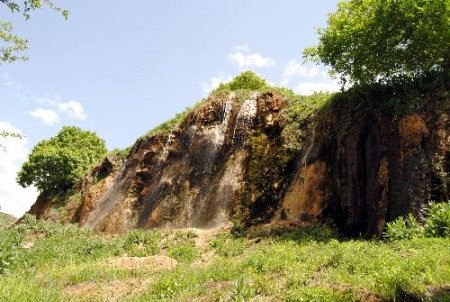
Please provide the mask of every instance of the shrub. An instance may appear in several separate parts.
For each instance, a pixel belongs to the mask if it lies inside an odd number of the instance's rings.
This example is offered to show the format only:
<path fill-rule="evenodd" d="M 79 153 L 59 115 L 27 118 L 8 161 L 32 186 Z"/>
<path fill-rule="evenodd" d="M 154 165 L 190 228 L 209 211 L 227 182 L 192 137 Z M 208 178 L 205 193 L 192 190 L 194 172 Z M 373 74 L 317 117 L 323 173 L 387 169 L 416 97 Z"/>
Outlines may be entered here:
<path fill-rule="evenodd" d="M 405 239 L 410 239 L 424 236 L 429 237 L 450 237 L 450 202 L 444 203 L 439 203 L 431 202 L 426 209 L 427 216 L 423 227 L 410 213 L 406 218 L 400 217 L 394 221 L 387 223 L 384 238 L 389 241 Z"/>
<path fill-rule="evenodd" d="M 432 202 L 429 206 L 427 212 L 427 217 L 425 225 L 425 235 L 428 237 L 450 237 L 450 202 L 444 203 L 436 203 Z"/>
<path fill-rule="evenodd" d="M 409 214 L 406 218 L 400 217 L 393 221 L 387 223 L 385 233 L 383 234 L 384 238 L 388 241 L 408 239 L 419 237 L 423 236 L 423 228 L 418 222 L 412 214 Z"/>
<path fill-rule="evenodd" d="M 221 83 L 217 89 L 213 92 L 227 91 L 246 90 L 263 90 L 269 88 L 270 86 L 266 81 L 260 77 L 255 73 L 251 71 L 245 71 L 227 83 Z"/>

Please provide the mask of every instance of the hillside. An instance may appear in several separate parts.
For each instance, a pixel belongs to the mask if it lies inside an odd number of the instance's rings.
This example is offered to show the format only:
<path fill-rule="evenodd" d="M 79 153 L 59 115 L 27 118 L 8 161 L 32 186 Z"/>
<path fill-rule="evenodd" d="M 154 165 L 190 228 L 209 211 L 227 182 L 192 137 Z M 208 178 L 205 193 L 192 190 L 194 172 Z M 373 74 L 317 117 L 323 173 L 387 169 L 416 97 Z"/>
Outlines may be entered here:
<path fill-rule="evenodd" d="M 0 230 L 3 230 L 7 228 L 13 224 L 13 223 L 17 221 L 17 218 L 12 215 L 5 213 L 1 213 L 0 211 Z"/>
<path fill-rule="evenodd" d="M 93 169 L 75 192 L 58 196 L 41 195 L 30 212 L 38 217 L 74 223 L 110 233 L 118 233 L 135 228 L 182 228 L 187 227 L 204 228 L 219 227 L 231 221 L 247 226 L 268 223 L 275 225 L 308 225 L 323 223 L 337 226 L 342 234 L 353 236 L 381 234 L 386 222 L 410 213 L 422 220 L 423 207 L 431 200 L 444 201 L 449 196 L 450 150 L 450 105 L 448 80 L 433 75 L 416 81 L 383 85 L 359 86 L 334 95 L 316 94 L 309 97 L 298 97 L 288 90 L 267 86 L 263 80 L 250 78 L 258 85 L 247 87 L 249 73 L 244 74 L 214 92 L 195 106 L 140 138 L 128 151 L 112 153 Z"/>
<path fill-rule="evenodd" d="M 27 215 L 21 224 L 0 235 L 0 301 L 7 301 L 201 301 L 320 301 L 324 302 L 351 301 L 450 301 L 450 242 L 448 238 L 417 238 L 389 242 L 360 240 L 346 240 L 338 237 L 332 229 L 315 227 L 303 229 L 257 228 L 243 232 L 237 229 L 226 228 L 212 231 L 193 229 L 174 231 L 164 230 L 143 231 L 135 230 L 120 236 L 109 237 L 70 225 L 64 226 L 46 221 L 36 221 Z"/>

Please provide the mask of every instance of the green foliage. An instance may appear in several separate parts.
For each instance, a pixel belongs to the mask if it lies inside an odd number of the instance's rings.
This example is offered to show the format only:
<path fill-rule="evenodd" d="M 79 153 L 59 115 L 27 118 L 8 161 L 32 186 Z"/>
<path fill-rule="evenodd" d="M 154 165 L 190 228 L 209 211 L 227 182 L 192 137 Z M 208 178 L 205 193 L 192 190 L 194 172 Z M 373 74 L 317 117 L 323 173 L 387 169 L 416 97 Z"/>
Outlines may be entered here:
<path fill-rule="evenodd" d="M 116 156 L 122 159 L 124 159 L 128 156 L 132 149 L 131 147 L 129 147 L 122 149 L 116 148 L 112 150 L 107 154 L 109 155 Z"/>
<path fill-rule="evenodd" d="M 169 133 L 177 127 L 181 125 L 188 117 L 194 111 L 205 102 L 208 100 L 206 99 L 202 99 L 193 106 L 191 107 L 186 107 L 184 111 L 180 113 L 178 113 L 172 118 L 166 121 L 152 129 L 138 139 L 138 142 L 143 139 L 159 135 L 165 135 Z"/>
<path fill-rule="evenodd" d="M 7 20 L 0 19 L 0 65 L 2 62 L 9 63 L 19 60 L 25 61 L 27 57 L 19 54 L 28 49 L 27 40 L 13 33 L 13 25 Z M 44 4 L 54 10 L 60 12 L 66 20 L 69 15 L 68 11 L 56 5 L 50 0 L 25 0 L 22 2 L 18 2 L 11 0 L 0 0 L 0 3 L 6 5 L 10 12 L 18 12 L 22 14 L 27 21 L 30 17 L 30 13 L 35 10 L 42 8 Z"/>
<path fill-rule="evenodd" d="M 17 218 L 9 214 L 4 213 L 0 212 L 0 231 L 1 231 L 8 228 L 9 227 L 15 222 L 17 221 Z"/>
<path fill-rule="evenodd" d="M 277 228 L 271 228 L 269 235 L 278 237 L 282 240 L 290 240 L 298 242 L 306 242 L 311 241 L 322 242 L 326 242 L 338 238 L 338 234 L 337 230 L 331 227 L 324 225 L 313 225 L 308 227 L 289 229 Z"/>
<path fill-rule="evenodd" d="M 450 0 L 344 0 L 339 3 L 337 11 L 329 15 L 327 28 L 318 29 L 319 39 L 319 45 L 304 50 L 304 58 L 330 65 L 334 74 L 342 75 L 344 80 L 359 83 L 369 83 L 381 80 L 389 80 L 396 77 L 418 77 L 430 71 L 448 69 L 450 65 Z"/>
<path fill-rule="evenodd" d="M 157 254 L 160 252 L 161 236 L 160 232 L 156 230 L 149 231 L 145 230 L 133 230 L 128 233 L 124 243 L 124 250 L 131 256 L 139 257 L 152 256 Z"/>
<path fill-rule="evenodd" d="M 0 275 L 7 274 L 10 272 L 10 268 L 14 263 L 19 256 L 19 246 L 23 238 L 24 237 L 22 233 L 15 229 L 8 229 L 10 230 L 3 231 L 0 240 Z"/>
<path fill-rule="evenodd" d="M 196 238 L 197 234 L 191 231 L 177 231 L 173 237 L 170 242 L 166 241 L 167 250 L 167 254 L 171 257 L 175 259 L 180 262 L 186 263 L 190 263 L 194 261 L 198 256 L 198 252 L 195 246 L 195 242 L 194 238 Z"/>
<path fill-rule="evenodd" d="M 285 141 L 286 146 L 288 150 L 295 151 L 299 150 L 301 147 L 301 139 L 304 134 L 302 132 L 310 118 L 319 112 L 323 112 L 330 105 L 334 95 L 329 93 L 314 93 L 313 95 L 307 96 L 295 96 L 288 98 L 289 102 L 288 106 L 284 109 L 286 118 L 286 124 L 282 131 L 282 135 Z"/>
<path fill-rule="evenodd" d="M 423 228 L 412 214 L 409 214 L 406 218 L 402 217 L 397 218 L 396 221 L 388 222 L 386 226 L 386 230 L 384 234 L 385 239 L 389 241 L 398 240 L 410 239 L 417 238 L 423 236 Z"/>
<path fill-rule="evenodd" d="M 0 133 L 0 138 L 4 138 L 3 139 L 10 137 L 20 139 L 24 138 L 22 137 L 24 136 L 19 133 L 3 130 L 1 130 Z M 0 143 L 0 149 L 6 150 L 6 147 Z M 2 21 L 0 19 L 0 26 L 1 28 L 1 23 Z"/>
<path fill-rule="evenodd" d="M 309 229 L 283 229 L 255 230 L 246 237 L 237 238 L 227 233 L 213 235 L 207 249 L 196 248 L 197 257 L 209 259 L 206 263 L 193 263 L 180 246 L 192 246 L 197 234 L 191 231 L 132 231 L 124 235 L 112 237 L 94 233 L 71 225 L 63 226 L 47 221 L 38 221 L 27 214 L 21 223 L 0 234 L 0 259 L 4 259 L 0 281 L 0 301 L 102 301 L 109 300 L 134 301 L 358 301 L 373 297 L 381 300 L 392 301 L 413 297 L 426 301 L 432 295 L 445 299 L 445 295 L 436 292 L 450 281 L 450 243 L 448 238 L 416 238 L 389 242 L 356 240 L 337 240 L 327 228 L 314 227 Z M 176 267 L 156 268 L 151 265 L 123 268 L 110 264 L 118 256 L 130 255 L 129 250 L 142 245 L 164 247 L 151 252 L 178 256 L 180 262 Z M 115 291 L 116 284 L 122 290 Z"/>
<path fill-rule="evenodd" d="M 209 243 L 209 247 L 214 250 L 216 254 L 226 258 L 238 256 L 242 254 L 246 247 L 244 238 L 236 238 L 230 234 L 224 233 L 218 235 L 212 240 Z"/>
<path fill-rule="evenodd" d="M 267 134 L 255 131 L 248 139 L 247 149 L 249 153 L 248 171 L 246 177 L 247 181 L 245 187 L 241 190 L 240 203 L 235 206 L 233 216 L 238 222 L 245 225 L 249 224 L 250 212 L 255 205 L 260 205 L 266 203 L 271 197 L 274 189 L 273 184 L 277 182 L 282 182 L 283 171 L 286 166 L 292 159 L 291 154 L 279 146 L 280 141 L 272 141 Z"/>
<path fill-rule="evenodd" d="M 4 20 L 0 19 L 0 45 L 3 46 L 0 52 L 0 62 L 4 62 L 9 63 L 19 60 L 25 61 L 28 57 L 21 55 L 18 54 L 28 49 L 27 40 L 13 33 L 13 26 L 11 22 Z"/>
<path fill-rule="evenodd" d="M 427 215 L 423 226 L 417 221 L 413 215 L 409 214 L 406 218 L 400 217 L 394 221 L 387 223 L 384 238 L 389 241 L 409 239 L 417 238 L 425 236 L 428 237 L 450 237 L 450 202 L 444 203 L 439 203 L 431 202 L 426 209 Z"/>
<path fill-rule="evenodd" d="M 235 288 L 233 294 L 233 301 L 238 302 L 243 302 L 248 301 L 251 299 L 252 295 L 252 289 L 246 284 L 243 276 L 241 276 L 237 281 L 235 284 Z"/>
<path fill-rule="evenodd" d="M 260 77 L 255 73 L 251 71 L 245 71 L 231 80 L 230 82 L 226 83 L 221 83 L 217 89 L 213 93 L 225 91 L 249 90 L 256 90 L 260 91 L 261 90 L 268 89 L 270 86 L 266 81 Z"/>
<path fill-rule="evenodd" d="M 295 287 L 288 290 L 286 294 L 286 302 L 302 302 L 306 301 L 315 302 L 340 302 L 359 301 L 351 291 L 344 292 L 334 291 L 324 288 L 313 288 L 299 287 Z"/>
<path fill-rule="evenodd" d="M 34 147 L 27 160 L 22 166 L 21 170 L 18 172 L 17 181 L 21 186 L 26 187 L 31 185 L 35 185 L 39 191 L 49 194 L 53 194 L 66 191 L 78 184 L 81 179 L 92 165 L 105 156 L 107 152 L 104 141 L 97 136 L 94 132 L 86 131 L 74 126 L 66 126 L 54 137 L 48 140 L 42 140 Z"/>
<path fill-rule="evenodd" d="M 178 113 L 172 118 L 164 122 L 156 127 L 152 129 L 143 136 L 145 137 L 149 137 L 168 133 L 169 132 L 182 123 L 188 115 L 192 112 L 190 108 L 186 108 L 186 110 L 180 113 Z"/>
<path fill-rule="evenodd" d="M 444 203 L 436 203 L 432 202 L 429 206 L 427 212 L 427 217 L 426 222 L 424 227 L 425 229 L 425 235 L 428 237 L 445 237 L 450 238 L 450 202 Z"/>

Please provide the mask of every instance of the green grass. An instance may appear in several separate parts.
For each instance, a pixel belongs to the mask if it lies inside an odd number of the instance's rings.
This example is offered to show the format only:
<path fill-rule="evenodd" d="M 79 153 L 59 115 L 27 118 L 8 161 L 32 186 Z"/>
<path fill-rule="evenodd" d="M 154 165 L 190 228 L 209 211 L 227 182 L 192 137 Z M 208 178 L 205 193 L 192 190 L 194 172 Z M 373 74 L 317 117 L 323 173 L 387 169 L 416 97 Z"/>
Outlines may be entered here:
<path fill-rule="evenodd" d="M 104 301 L 115 295 L 122 301 L 258 301 L 263 299 L 286 301 L 359 301 L 369 296 L 391 301 L 405 295 L 426 299 L 433 291 L 436 301 L 445 301 L 449 293 L 438 289 L 450 286 L 450 238 L 418 238 L 390 241 L 366 240 L 348 240 L 339 238 L 332 229 L 320 227 L 302 229 L 258 228 L 234 235 L 228 231 L 211 236 L 202 246 L 196 245 L 197 235 L 194 231 L 134 231 L 120 236 L 108 237 L 71 226 L 62 226 L 52 223 L 34 220 L 28 217 L 23 223 L 0 234 L 0 301 Z M 177 267 L 157 267 L 150 265 L 123 267 L 111 265 L 110 260 L 123 256 L 147 257 L 154 255 L 166 255 L 179 261 Z M 25 242 L 33 242 L 33 246 L 23 247 Z"/>
<path fill-rule="evenodd" d="M 8 228 L 9 227 L 15 222 L 17 221 L 17 218 L 11 215 L 6 213 L 1 213 L 0 211 L 0 231 L 1 231 Z"/>

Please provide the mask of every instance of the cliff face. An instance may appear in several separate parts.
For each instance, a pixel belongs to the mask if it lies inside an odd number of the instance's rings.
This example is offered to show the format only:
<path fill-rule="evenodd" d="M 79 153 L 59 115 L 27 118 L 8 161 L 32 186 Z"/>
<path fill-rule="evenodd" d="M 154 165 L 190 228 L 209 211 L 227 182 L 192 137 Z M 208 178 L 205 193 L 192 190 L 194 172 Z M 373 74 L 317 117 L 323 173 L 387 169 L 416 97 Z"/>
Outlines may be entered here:
<path fill-rule="evenodd" d="M 298 162 L 294 177 L 281 202 L 279 219 L 298 219 L 302 221 L 327 220 L 332 222 L 340 228 L 342 232 L 349 235 L 370 234 L 381 234 L 386 222 L 412 212 L 418 219 L 422 218 L 424 208 L 430 200 L 444 201 L 448 199 L 450 179 L 450 125 L 448 108 L 435 111 L 431 106 L 429 111 L 412 112 L 398 119 L 390 117 L 376 118 L 370 111 L 356 110 L 350 116 L 343 114 L 339 108 L 335 108 L 326 121 L 317 125 L 309 150 L 303 152 L 303 161 Z"/>
<path fill-rule="evenodd" d="M 449 195 L 450 151 L 450 99 L 440 96 L 426 95 L 424 105 L 400 116 L 388 115 L 384 116 L 364 106 L 352 107 L 340 102 L 321 110 L 294 124 L 287 118 L 293 102 L 277 93 L 230 93 L 212 96 L 169 132 L 139 139 L 124 161 L 114 156 L 108 157 L 87 176 L 77 194 L 59 203 L 65 210 L 64 219 L 105 232 L 119 232 L 133 228 L 174 227 L 215 227 L 231 220 L 238 220 L 246 224 L 269 223 L 284 223 L 305 225 L 320 222 L 332 223 L 347 235 L 380 234 L 386 221 L 408 213 L 421 217 L 423 208 L 429 200 L 445 200 Z M 50 200 L 41 196 L 31 212 L 43 218 L 52 217 Z"/>

